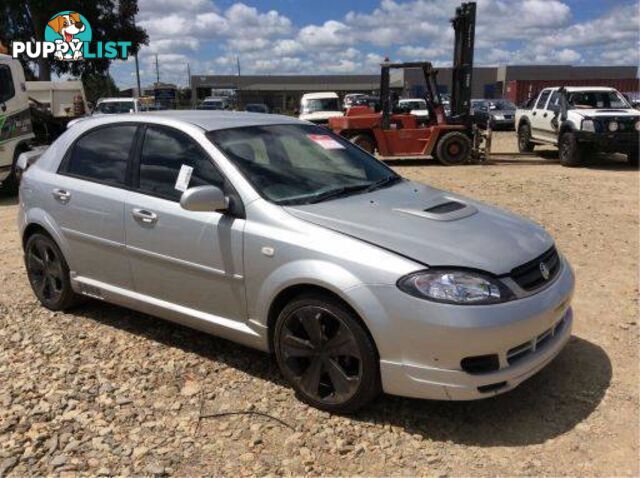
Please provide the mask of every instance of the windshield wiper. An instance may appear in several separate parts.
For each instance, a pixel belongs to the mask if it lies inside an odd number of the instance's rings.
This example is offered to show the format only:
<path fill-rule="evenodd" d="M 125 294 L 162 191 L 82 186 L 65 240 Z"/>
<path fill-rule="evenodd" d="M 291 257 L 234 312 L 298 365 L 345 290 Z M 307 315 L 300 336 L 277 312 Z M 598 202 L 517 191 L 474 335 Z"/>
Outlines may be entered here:
<path fill-rule="evenodd" d="M 350 194 L 350 193 L 364 190 L 368 190 L 371 185 L 369 182 L 364 184 L 360 184 L 345 186 L 329 190 L 318 194 L 313 196 L 304 202 L 311 204 L 339 197 Z"/>
<path fill-rule="evenodd" d="M 393 175 L 392 176 L 388 176 L 368 186 L 367 191 L 372 191 L 392 184 L 402 180 L 403 179 L 401 176 Z"/>

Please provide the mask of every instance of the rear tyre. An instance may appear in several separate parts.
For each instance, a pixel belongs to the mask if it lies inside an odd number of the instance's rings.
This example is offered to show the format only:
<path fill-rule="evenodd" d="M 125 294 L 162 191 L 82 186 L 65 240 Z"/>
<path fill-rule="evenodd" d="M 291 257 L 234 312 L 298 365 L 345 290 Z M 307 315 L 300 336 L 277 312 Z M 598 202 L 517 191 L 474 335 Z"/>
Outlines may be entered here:
<path fill-rule="evenodd" d="M 301 295 L 288 304 L 279 315 L 274 329 L 274 346 L 278 364 L 284 376 L 294 389 L 300 400 L 314 407 L 333 413 L 352 413 L 374 400 L 381 391 L 377 354 L 373 342 L 358 319 L 345 305 L 331 296 L 315 293 Z"/>
<path fill-rule="evenodd" d="M 458 131 L 454 131 L 445 134 L 439 141 L 436 147 L 436 158 L 441 163 L 445 165 L 458 165 L 466 163 L 470 158 L 472 147 L 471 140 L 464 134 Z"/>
<path fill-rule="evenodd" d="M 375 141 L 369 134 L 363 133 L 362 134 L 358 134 L 352 137 L 350 140 L 352 143 L 358 146 L 370 154 L 374 154 L 375 150 Z"/>
<path fill-rule="evenodd" d="M 583 164 L 584 158 L 583 150 L 577 141 L 575 135 L 571 132 L 564 132 L 560 138 L 559 145 L 559 156 L 561 164 L 566 167 L 576 167 Z"/>
<path fill-rule="evenodd" d="M 531 141 L 531 133 L 530 126 L 525 123 L 520 126 L 518 130 L 518 147 L 520 153 L 528 153 L 533 152 L 535 145 Z"/>
<path fill-rule="evenodd" d="M 77 304 L 80 297 L 72 291 L 68 266 L 61 251 L 55 242 L 48 236 L 37 232 L 29 238 L 25 247 L 24 259 L 30 284 L 36 296 L 43 306 L 54 311 L 59 311 L 67 309 Z"/>

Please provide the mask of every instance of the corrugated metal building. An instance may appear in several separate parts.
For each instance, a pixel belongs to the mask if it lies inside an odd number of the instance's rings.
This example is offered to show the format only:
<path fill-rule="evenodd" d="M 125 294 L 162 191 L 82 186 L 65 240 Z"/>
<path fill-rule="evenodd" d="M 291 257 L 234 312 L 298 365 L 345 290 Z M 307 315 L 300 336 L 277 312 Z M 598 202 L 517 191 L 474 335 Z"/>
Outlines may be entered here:
<path fill-rule="evenodd" d="M 592 85 L 615 86 L 624 91 L 638 91 L 638 68 L 634 66 L 582 66 L 560 65 L 515 65 L 495 67 L 475 67 L 471 94 L 475 98 L 492 98 L 507 97 L 519 102 L 548 85 Z M 240 103 L 264 103 L 276 111 L 293 111 L 298 105 L 300 96 L 307 92 L 334 91 L 341 95 L 356 92 L 371 93 L 379 90 L 379 74 L 369 75 L 249 75 L 239 77 L 235 75 L 192 75 L 192 97 L 195 102 L 211 95 L 212 90 L 230 89 L 239 91 Z M 424 83 L 420 69 L 393 70 L 391 76 L 391 87 L 396 89 L 405 97 L 418 97 L 424 95 Z M 441 93 L 451 92 L 451 68 L 439 68 L 438 81 Z"/>

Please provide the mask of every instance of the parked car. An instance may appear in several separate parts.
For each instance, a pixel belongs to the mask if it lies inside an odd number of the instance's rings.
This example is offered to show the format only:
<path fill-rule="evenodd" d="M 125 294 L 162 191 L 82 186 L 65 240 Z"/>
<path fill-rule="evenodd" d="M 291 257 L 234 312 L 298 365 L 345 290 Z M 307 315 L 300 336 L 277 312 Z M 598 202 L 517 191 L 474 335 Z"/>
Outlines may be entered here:
<path fill-rule="evenodd" d="M 229 104 L 227 98 L 209 97 L 203 100 L 200 104 L 196 106 L 196 110 L 224 110 L 229 108 Z"/>
<path fill-rule="evenodd" d="M 529 107 L 516 110 L 516 118 L 519 151 L 524 152 L 532 152 L 536 144 L 549 144 L 558 147 L 561 164 L 565 166 L 577 166 L 582 164 L 586 158 L 595 152 L 615 152 L 625 154 L 631 164 L 637 166 L 639 161 L 640 125 L 640 112 L 632 107 L 621 93 L 611 87 L 555 87 L 543 89 Z"/>
<path fill-rule="evenodd" d="M 352 106 L 367 106 L 377 112 L 379 112 L 381 108 L 380 102 L 380 98 L 377 96 L 366 95 L 366 96 L 359 97 L 353 100 Z"/>
<path fill-rule="evenodd" d="M 79 122 L 85 121 L 87 119 L 92 116 L 101 115 L 121 114 L 130 113 L 136 113 L 142 111 L 145 107 L 137 98 L 125 97 L 110 97 L 108 98 L 102 98 L 97 101 L 94 109 L 91 115 L 74 119 L 68 122 L 67 128 L 70 128 Z"/>
<path fill-rule="evenodd" d="M 308 93 L 303 95 L 301 99 L 299 114 L 299 119 L 309 121 L 318 124 L 327 124 L 328 118 L 345 115 L 340 105 L 338 95 L 334 92 L 321 92 L 319 93 Z"/>
<path fill-rule="evenodd" d="M 404 99 L 400 99 L 398 102 L 398 107 L 402 110 L 404 110 L 415 116 L 420 120 L 426 120 L 429 116 L 429 111 L 427 106 L 427 102 L 421 98 L 408 98 Z"/>
<path fill-rule="evenodd" d="M 487 128 L 490 121 L 492 129 L 514 129 L 516 106 L 510 101 L 502 99 L 473 99 L 471 107 L 475 123 L 482 128 Z"/>
<path fill-rule="evenodd" d="M 106 116 L 89 119 L 59 138 L 22 176 L 18 220 L 29 281 L 38 300 L 49 310 L 67 310 L 82 296 L 119 304 L 275 354 L 282 373 L 303 401 L 330 412 L 352 412 L 373 400 L 381 391 L 404 396 L 445 400 L 480 399 L 508 391 L 540 370 L 561 351 L 572 333 L 573 270 L 548 233 L 532 222 L 465 197 L 406 180 L 371 155 L 323 127 L 289 117 L 228 112 L 167 111 L 122 117 Z"/>
<path fill-rule="evenodd" d="M 352 93 L 350 94 L 346 94 L 343 99 L 343 109 L 346 109 L 352 106 L 354 106 L 354 101 L 358 99 L 359 98 L 365 97 L 368 95 L 361 93 Z"/>
<path fill-rule="evenodd" d="M 269 109 L 267 105 L 263 104 L 253 103 L 255 104 L 247 104 L 245 107 L 245 111 L 249 112 L 260 113 L 270 113 Z"/>

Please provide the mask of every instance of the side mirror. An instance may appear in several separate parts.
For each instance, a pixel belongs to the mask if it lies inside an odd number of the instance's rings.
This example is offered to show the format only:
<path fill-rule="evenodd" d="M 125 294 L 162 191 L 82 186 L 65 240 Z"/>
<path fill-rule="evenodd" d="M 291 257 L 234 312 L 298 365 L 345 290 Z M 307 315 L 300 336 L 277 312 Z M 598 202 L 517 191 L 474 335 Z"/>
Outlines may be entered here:
<path fill-rule="evenodd" d="M 200 186 L 188 189 L 182 194 L 180 201 L 181 207 L 186 210 L 192 211 L 209 212 L 222 212 L 227 210 L 229 206 L 229 201 L 220 188 L 213 186 Z"/>

